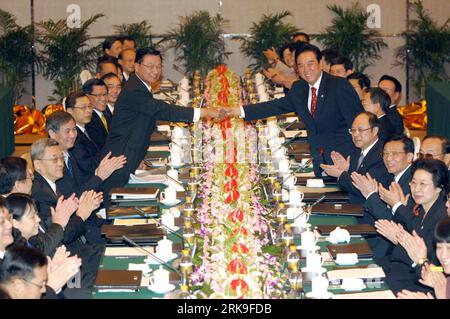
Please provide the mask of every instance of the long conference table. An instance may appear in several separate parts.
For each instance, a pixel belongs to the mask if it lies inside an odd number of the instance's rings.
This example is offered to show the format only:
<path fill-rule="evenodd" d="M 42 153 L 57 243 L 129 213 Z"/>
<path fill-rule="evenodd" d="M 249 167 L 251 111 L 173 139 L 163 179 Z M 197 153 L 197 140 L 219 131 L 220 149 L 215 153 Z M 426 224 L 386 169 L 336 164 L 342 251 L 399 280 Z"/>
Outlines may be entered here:
<path fill-rule="evenodd" d="M 176 298 L 176 293 L 179 287 L 179 283 L 173 282 L 176 286 L 175 292 L 171 292 L 166 294 L 158 294 L 150 291 L 145 284 L 136 290 L 108 289 L 98 290 L 96 288 L 93 292 L 93 299 L 140 299 L 163 298 Z M 128 270 L 131 264 L 144 264 L 147 256 L 118 256 L 104 255 L 101 262 L 100 269 L 110 270 Z M 320 248 L 320 253 L 329 258 L 325 258 L 323 266 L 327 271 L 354 268 L 377 267 L 371 258 L 363 259 L 359 259 L 358 263 L 352 266 L 338 266 L 329 256 L 326 246 L 330 244 L 327 240 L 327 236 L 320 236 L 317 243 Z M 315 214 L 313 210 L 308 222 L 314 227 L 322 225 L 358 225 L 357 218 L 353 216 L 337 215 L 327 215 Z M 382 281 L 372 285 L 368 284 L 365 289 L 353 293 L 377 292 L 384 293 L 389 292 L 388 286 Z M 119 204 L 126 206 L 159 206 L 159 212 L 165 208 L 171 208 L 156 201 L 142 201 L 140 202 L 130 202 Z M 182 241 L 181 237 L 168 233 L 167 238 L 173 242 L 174 246 L 174 252 L 178 253 L 179 258 L 182 245 Z M 344 291 L 339 285 L 330 284 L 328 291 L 334 294 L 334 298 L 344 293 L 348 298 L 353 292 Z M 124 187 L 158 187 L 162 192 L 167 186 L 163 184 L 129 184 Z M 336 185 L 327 183 L 326 188 L 314 188 L 313 192 L 326 192 L 335 189 Z M 363 243 L 367 240 L 362 236 L 352 236 L 349 244 Z M 148 156 L 153 157 L 167 157 L 170 153 L 157 151 L 159 152 L 148 152 Z M 182 201 L 177 206 L 182 212 L 185 196 L 184 192 L 178 192 L 176 197 Z M 311 281 L 303 281 L 303 290 L 306 294 L 311 291 Z M 300 246 L 300 235 L 294 235 L 294 243 Z M 149 265 L 152 272 L 160 267 L 157 263 Z M 189 167 L 186 166 L 180 169 L 180 173 L 188 171 Z M 305 259 L 300 259 L 300 266 L 305 268 Z M 176 220 L 175 225 L 182 225 L 182 218 Z M 168 145 L 168 142 L 157 142 L 158 145 Z M 306 149 L 308 147 L 306 139 L 302 139 Z M 308 192 L 307 188 L 303 187 L 304 192 Z M 178 234 L 182 234 L 181 226 Z M 144 276 L 144 281 L 149 279 Z M 378 298 L 376 294 L 374 298 Z M 386 295 L 381 294 L 382 297 Z"/>

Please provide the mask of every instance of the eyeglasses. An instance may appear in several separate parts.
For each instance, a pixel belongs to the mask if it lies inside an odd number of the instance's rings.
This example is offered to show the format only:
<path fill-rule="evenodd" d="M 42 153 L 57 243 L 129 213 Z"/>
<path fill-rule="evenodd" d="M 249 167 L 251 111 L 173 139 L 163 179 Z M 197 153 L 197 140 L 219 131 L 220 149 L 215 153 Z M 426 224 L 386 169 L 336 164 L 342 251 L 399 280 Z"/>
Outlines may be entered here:
<path fill-rule="evenodd" d="M 40 284 L 35 283 L 31 281 L 24 279 L 26 278 L 21 278 L 22 280 L 35 286 L 39 288 L 40 289 L 46 289 L 46 281 L 45 281 Z"/>
<path fill-rule="evenodd" d="M 122 85 L 108 85 L 108 87 L 107 85 L 108 89 L 121 89 L 122 87 Z"/>
<path fill-rule="evenodd" d="M 139 64 L 142 65 L 151 70 L 158 70 L 158 71 L 162 70 L 162 65 L 154 65 L 152 64 L 148 65 L 141 63 Z"/>
<path fill-rule="evenodd" d="M 357 128 L 351 128 L 348 130 L 349 134 L 353 135 L 355 133 L 362 134 L 360 133 L 371 129 L 374 127 L 370 127 L 365 129 Z"/>
<path fill-rule="evenodd" d="M 434 158 L 444 154 L 444 153 L 435 154 L 425 153 L 419 152 L 418 154 L 418 158 L 421 159 L 434 159 Z"/>
<path fill-rule="evenodd" d="M 65 157 L 63 156 L 57 156 L 59 157 L 47 158 L 41 158 L 38 160 L 46 160 L 50 161 L 55 164 L 59 163 L 57 162 L 59 161 L 63 162 L 65 161 Z"/>
<path fill-rule="evenodd" d="M 416 188 L 420 187 L 420 189 L 424 190 L 428 188 L 434 184 L 432 183 L 425 183 L 421 182 L 419 183 L 415 181 L 411 181 L 409 184 L 411 188 L 418 189 Z"/>
<path fill-rule="evenodd" d="M 98 98 L 103 97 L 105 97 L 106 99 L 107 95 L 108 94 L 87 94 Z"/>
<path fill-rule="evenodd" d="M 403 151 L 394 151 L 390 152 L 386 151 L 383 151 L 381 154 L 382 157 L 384 158 L 388 158 L 390 156 L 394 157 L 398 157 L 401 154 L 407 153 Z"/>
<path fill-rule="evenodd" d="M 91 104 L 90 104 L 88 105 L 87 105 L 79 107 L 76 106 L 73 108 L 77 108 L 83 111 L 85 111 L 89 109 L 90 110 L 91 110 L 95 107 Z"/>

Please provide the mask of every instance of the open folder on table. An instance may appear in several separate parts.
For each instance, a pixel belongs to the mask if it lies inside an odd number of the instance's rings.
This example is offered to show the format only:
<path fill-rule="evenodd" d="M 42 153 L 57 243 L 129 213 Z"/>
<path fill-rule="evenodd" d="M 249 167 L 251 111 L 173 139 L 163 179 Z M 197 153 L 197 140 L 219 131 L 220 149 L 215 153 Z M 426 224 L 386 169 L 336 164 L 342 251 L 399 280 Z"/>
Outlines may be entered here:
<path fill-rule="evenodd" d="M 109 289 L 132 290 L 136 290 L 140 288 L 142 279 L 142 271 L 116 270 L 112 270 L 98 269 L 97 276 L 95 284 L 95 288 L 102 290 Z"/>
<path fill-rule="evenodd" d="M 348 244 L 344 244 L 328 245 L 326 247 L 333 259 L 336 259 L 336 255 L 342 253 L 355 253 L 358 255 L 358 259 L 371 258 L 373 257 L 373 253 L 366 241 L 361 243 Z"/>
<path fill-rule="evenodd" d="M 137 201 L 156 200 L 159 192 L 159 188 L 155 187 L 141 187 L 139 188 L 113 188 L 110 193 L 111 200 L 118 202 L 119 201 Z"/>

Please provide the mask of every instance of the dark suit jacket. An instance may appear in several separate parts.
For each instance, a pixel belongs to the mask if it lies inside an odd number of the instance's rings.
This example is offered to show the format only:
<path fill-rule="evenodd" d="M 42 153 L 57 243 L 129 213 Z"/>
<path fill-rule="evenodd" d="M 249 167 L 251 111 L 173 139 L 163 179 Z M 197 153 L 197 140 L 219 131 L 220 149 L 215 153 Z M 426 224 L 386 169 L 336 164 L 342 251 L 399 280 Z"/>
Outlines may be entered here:
<path fill-rule="evenodd" d="M 110 109 L 108 105 L 107 106 L 104 112 L 103 113 L 106 119 L 108 126 L 109 129 L 111 126 L 113 114 Z"/>
<path fill-rule="evenodd" d="M 387 117 L 391 123 L 394 129 L 394 132 L 396 136 L 403 136 L 404 134 L 404 125 L 402 116 L 399 113 L 396 105 L 389 107 L 386 114 Z"/>
<path fill-rule="evenodd" d="M 137 76 L 134 73 L 127 82 L 121 92 L 115 105 L 115 109 L 110 132 L 105 145 L 101 151 L 101 158 L 111 151 L 113 156 L 125 155 L 127 159 L 127 163 L 122 169 L 115 171 L 111 177 L 105 181 L 108 189 L 115 186 L 122 186 L 126 184 L 130 173 L 134 172 L 146 155 L 150 140 L 151 135 L 155 129 L 157 120 L 163 120 L 177 122 L 192 122 L 194 113 L 194 108 L 183 107 L 169 104 L 153 98 L 152 94 Z"/>
<path fill-rule="evenodd" d="M 105 144 L 106 140 L 108 136 L 108 132 L 105 128 L 101 119 L 98 114 L 94 111 L 93 112 L 91 122 L 85 125 L 86 130 L 89 135 L 96 145 L 97 145 L 98 149 L 101 149 Z"/>
<path fill-rule="evenodd" d="M 244 106 L 245 116 L 245 120 L 254 120 L 291 112 L 296 112 L 304 123 L 308 134 L 308 138 L 313 158 L 313 165 L 317 176 L 321 175 L 320 164 L 324 162 L 328 165 L 332 163 L 330 155 L 333 150 L 337 151 L 346 157 L 355 151 L 355 147 L 352 142 L 351 136 L 348 131 L 356 115 L 364 111 L 358 96 L 352 86 L 344 79 L 332 76 L 324 72 L 322 78 L 317 96 L 318 96 L 315 118 L 312 117 L 308 108 L 308 97 L 310 89 L 308 83 L 303 80 L 296 81 L 287 95 L 283 98 L 253 105 L 248 105 Z"/>
<path fill-rule="evenodd" d="M 391 220 L 393 219 L 392 208 L 383 201 L 381 199 L 378 193 L 374 193 L 369 196 L 364 204 L 365 212 L 366 214 L 370 214 L 374 221 L 381 219 Z M 382 236 L 378 235 L 374 244 L 373 250 L 375 258 L 382 257 L 387 255 L 391 253 L 394 247 L 394 245 L 388 240 Z M 403 174 L 399 180 L 399 184 L 401 187 L 405 195 L 410 193 L 410 188 L 409 183 L 412 177 L 411 172 L 411 167 L 409 167 Z"/>
<path fill-rule="evenodd" d="M 384 142 L 391 139 L 395 134 L 395 130 L 392 124 L 389 120 L 386 114 L 383 117 L 379 118 L 380 123 L 379 136 L 380 140 L 382 140 Z"/>
<path fill-rule="evenodd" d="M 41 219 L 43 228 L 47 231 L 52 223 L 51 220 L 51 207 L 56 207 L 57 201 L 57 197 L 45 179 L 36 171 L 34 173 L 34 178 L 32 188 L 32 197 L 37 201 L 38 205 L 39 216 Z M 85 233 L 86 229 L 85 222 L 80 217 L 75 214 L 73 214 L 65 228 L 64 235 L 62 242 L 71 251 L 81 244 L 78 239 Z"/>
<path fill-rule="evenodd" d="M 90 139 L 77 127 L 77 137 L 73 148 L 69 150 L 70 156 L 74 158 L 76 161 L 81 174 L 83 177 L 80 182 L 83 183 L 87 182 L 90 177 L 94 176 L 96 168 L 97 168 L 100 161 L 99 156 L 99 152 L 100 150 L 94 142 Z"/>
<path fill-rule="evenodd" d="M 414 216 L 410 205 L 407 207 L 403 206 L 399 207 L 396 213 L 408 214 L 411 216 L 406 226 L 406 230 L 411 233 L 414 229 L 418 235 L 424 240 L 427 247 L 427 257 L 430 262 L 436 265 L 440 264 L 436 254 L 436 245 L 434 237 L 434 232 L 436 224 L 442 219 L 447 217 L 446 206 L 445 208 L 446 196 L 441 191 L 440 195 L 425 216 L 422 206 L 419 206 L 419 216 Z M 398 291 L 404 287 L 408 287 L 414 285 L 421 286 L 416 282 L 420 278 L 421 270 L 421 266 L 412 267 L 413 262 L 409 257 L 406 251 L 401 245 L 397 245 L 392 252 L 391 263 L 388 276 L 391 289 Z"/>
<path fill-rule="evenodd" d="M 102 190 L 102 186 L 103 180 L 95 175 L 88 177 L 82 174 L 80 169 L 78 165 L 78 161 L 70 155 L 69 160 L 72 165 L 72 176 L 70 173 L 66 165 L 64 165 L 64 174 L 62 178 L 56 181 L 56 185 L 59 192 L 66 198 L 71 196 L 74 192 L 78 198 L 85 191 L 94 190 L 98 192 Z"/>
<path fill-rule="evenodd" d="M 381 154 L 383 148 L 383 144 L 381 140 L 378 140 L 377 142 L 370 150 L 364 158 L 358 170 L 356 170 L 357 165 L 361 152 L 360 148 L 352 154 L 350 160 L 350 166 L 348 171 L 341 174 L 341 175 L 338 179 L 338 186 L 345 191 L 349 193 L 349 203 L 364 203 L 366 199 L 362 196 L 361 192 L 352 185 L 351 174 L 352 172 L 356 171 L 361 174 L 369 173 L 374 178 L 385 187 L 389 186 L 393 179 L 393 175 L 389 174 L 382 159 Z"/>

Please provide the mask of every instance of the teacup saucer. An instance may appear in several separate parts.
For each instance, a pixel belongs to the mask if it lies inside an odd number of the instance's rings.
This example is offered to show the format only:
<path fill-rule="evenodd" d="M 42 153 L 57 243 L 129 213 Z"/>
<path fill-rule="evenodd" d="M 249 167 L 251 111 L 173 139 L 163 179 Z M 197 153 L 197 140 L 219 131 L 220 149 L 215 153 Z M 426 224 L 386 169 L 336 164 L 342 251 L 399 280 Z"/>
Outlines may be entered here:
<path fill-rule="evenodd" d="M 331 299 L 333 295 L 333 293 L 329 292 L 325 292 L 327 293 L 322 295 L 316 296 L 318 295 L 313 294 L 313 292 L 309 292 L 307 293 L 306 294 L 306 298 L 317 299 Z"/>
<path fill-rule="evenodd" d="M 176 253 L 173 252 L 169 255 L 161 255 L 157 253 L 153 254 L 157 257 L 165 262 L 166 262 L 170 261 L 174 259 L 178 256 Z M 148 256 L 145 260 L 146 263 L 151 264 L 160 264 L 160 262 L 150 256 Z"/>
<path fill-rule="evenodd" d="M 169 283 L 167 286 L 160 286 L 150 285 L 149 284 L 148 289 L 155 293 L 162 294 L 169 292 L 175 289 L 175 285 Z"/>
<path fill-rule="evenodd" d="M 315 273 L 322 274 L 326 272 L 326 268 L 322 267 L 321 267 L 318 269 L 309 269 L 306 267 L 302 268 L 301 267 L 301 272 L 311 272 Z"/>
<path fill-rule="evenodd" d="M 304 247 L 300 245 L 301 246 L 297 246 L 297 249 L 300 250 L 305 250 L 316 251 L 320 249 L 320 246 L 316 245 L 313 247 Z"/>
<path fill-rule="evenodd" d="M 174 165 L 170 163 L 169 163 L 171 167 L 175 168 L 176 169 L 183 167 L 185 164 L 183 163 L 178 165 Z"/>
<path fill-rule="evenodd" d="M 180 201 L 182 200 L 177 199 L 173 202 L 160 201 L 160 203 L 166 206 L 174 206 L 182 202 Z"/>

